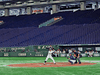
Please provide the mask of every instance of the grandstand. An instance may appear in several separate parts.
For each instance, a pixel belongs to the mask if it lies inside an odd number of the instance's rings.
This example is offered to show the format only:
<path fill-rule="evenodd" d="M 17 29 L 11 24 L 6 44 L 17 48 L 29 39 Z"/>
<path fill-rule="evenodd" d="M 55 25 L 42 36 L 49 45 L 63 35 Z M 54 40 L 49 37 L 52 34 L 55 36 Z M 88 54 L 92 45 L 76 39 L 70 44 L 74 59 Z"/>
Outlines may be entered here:
<path fill-rule="evenodd" d="M 93 10 L 89 10 L 73 12 L 70 11 L 62 12 L 51 15 L 48 13 L 28 15 L 24 16 L 26 15 L 16 17 L 16 16 L 5 17 L 1 17 L 0 19 L 4 21 L 4 24 L 0 26 L 0 33 L 1 37 L 0 45 L 1 47 L 21 46 L 35 45 L 39 45 L 62 44 L 94 44 L 99 43 L 100 39 L 96 37 L 100 37 L 98 35 L 99 31 L 100 17 L 99 19 L 100 15 L 99 13 L 100 11 L 99 9 L 95 11 Z M 54 24 L 48 27 L 48 26 L 40 28 L 38 28 L 39 25 L 44 22 L 54 17 L 58 17 L 56 16 L 61 16 L 64 18 L 61 21 Z M 45 19 L 42 19 L 43 18 Z M 86 38 L 88 39 L 85 39 Z"/>

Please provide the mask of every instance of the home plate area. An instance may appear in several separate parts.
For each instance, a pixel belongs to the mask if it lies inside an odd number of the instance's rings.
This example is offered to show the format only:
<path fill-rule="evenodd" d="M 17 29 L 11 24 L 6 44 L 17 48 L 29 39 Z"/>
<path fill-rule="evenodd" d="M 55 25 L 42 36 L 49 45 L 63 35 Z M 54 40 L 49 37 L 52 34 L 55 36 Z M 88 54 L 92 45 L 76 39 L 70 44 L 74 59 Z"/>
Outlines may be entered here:
<path fill-rule="evenodd" d="M 83 62 L 81 64 L 77 63 L 78 64 L 73 64 L 73 65 L 67 62 L 57 62 L 56 64 L 52 63 L 46 63 L 45 65 L 42 63 L 30 63 L 18 64 L 11 64 L 6 66 L 13 67 L 60 67 L 73 66 L 80 66 L 89 65 L 93 65 L 97 63 L 93 63 Z"/>

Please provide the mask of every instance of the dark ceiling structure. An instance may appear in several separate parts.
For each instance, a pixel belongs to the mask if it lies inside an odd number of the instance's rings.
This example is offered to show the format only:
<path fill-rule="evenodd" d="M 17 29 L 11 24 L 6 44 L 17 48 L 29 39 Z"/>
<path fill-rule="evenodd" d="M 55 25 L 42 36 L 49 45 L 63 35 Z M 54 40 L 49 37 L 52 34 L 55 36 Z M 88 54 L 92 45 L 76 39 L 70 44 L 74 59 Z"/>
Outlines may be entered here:
<path fill-rule="evenodd" d="M 13 0 L 7 1 L 3 0 L 5 1 L 0 1 L 0 9 L 11 8 L 21 7 L 34 6 L 44 6 L 57 4 L 55 5 L 59 4 L 68 3 L 81 2 L 86 2 L 86 1 L 90 2 L 88 1 L 93 2 L 91 1 L 95 2 L 99 2 L 100 0 Z"/>

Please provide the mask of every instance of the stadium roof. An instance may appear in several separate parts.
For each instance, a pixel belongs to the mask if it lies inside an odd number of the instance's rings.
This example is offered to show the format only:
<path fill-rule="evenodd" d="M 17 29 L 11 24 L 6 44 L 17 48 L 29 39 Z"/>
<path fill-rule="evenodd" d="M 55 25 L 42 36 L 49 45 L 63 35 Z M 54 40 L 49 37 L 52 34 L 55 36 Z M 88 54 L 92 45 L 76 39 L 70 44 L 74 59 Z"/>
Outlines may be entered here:
<path fill-rule="evenodd" d="M 77 2 L 88 1 L 92 2 L 90 1 L 99 2 L 100 0 L 3 0 L 5 1 L 1 0 L 3 1 L 0 0 L 0 9 L 9 8 L 23 7 L 28 6 L 41 6 L 39 5 L 43 6 L 55 4 L 61 4 L 66 3 Z"/>

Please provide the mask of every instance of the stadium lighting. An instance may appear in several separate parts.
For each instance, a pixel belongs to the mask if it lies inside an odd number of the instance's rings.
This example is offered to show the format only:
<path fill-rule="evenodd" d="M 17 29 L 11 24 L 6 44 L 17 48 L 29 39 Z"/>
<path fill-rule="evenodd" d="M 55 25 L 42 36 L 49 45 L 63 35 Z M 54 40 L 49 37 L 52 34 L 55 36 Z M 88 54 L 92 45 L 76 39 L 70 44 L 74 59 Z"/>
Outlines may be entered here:
<path fill-rule="evenodd" d="M 6 3 L 6 5 L 10 5 L 12 3 Z"/>
<path fill-rule="evenodd" d="M 23 2 L 20 1 L 18 2 L 17 3 L 17 4 L 21 4 Z"/>
<path fill-rule="evenodd" d="M 33 1 L 29 0 L 28 3 L 33 3 Z"/>
<path fill-rule="evenodd" d="M 10 0 L 0 0 L 0 2 L 8 1 L 12 1 Z"/>

